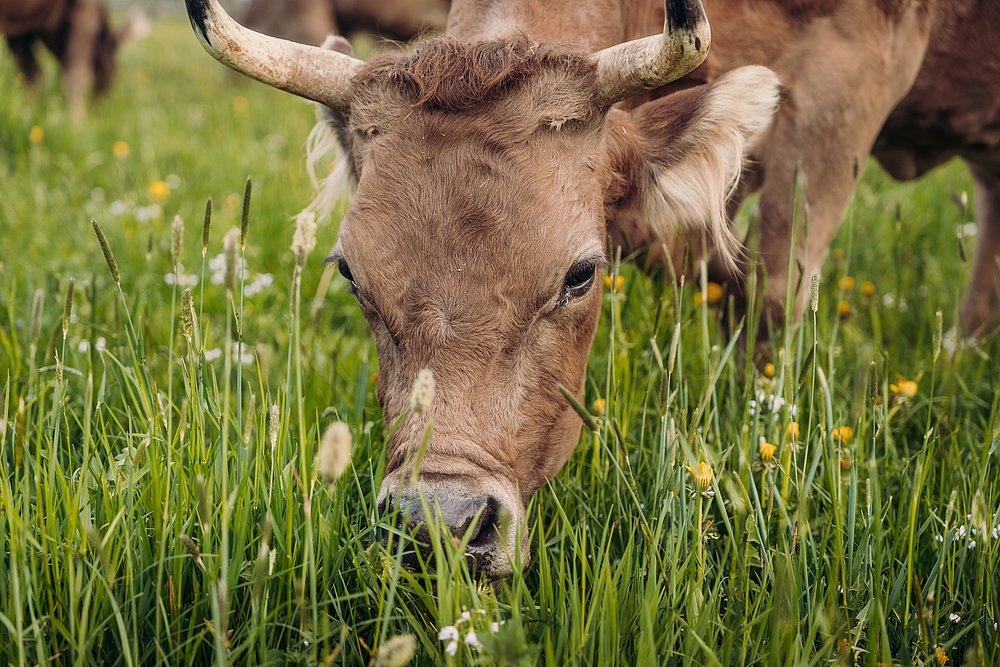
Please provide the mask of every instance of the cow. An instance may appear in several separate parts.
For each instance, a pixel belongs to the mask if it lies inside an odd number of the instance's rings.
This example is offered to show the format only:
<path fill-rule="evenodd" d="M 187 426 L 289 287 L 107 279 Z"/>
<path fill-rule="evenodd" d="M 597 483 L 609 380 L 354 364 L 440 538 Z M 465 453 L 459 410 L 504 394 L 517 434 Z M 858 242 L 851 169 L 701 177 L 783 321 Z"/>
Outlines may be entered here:
<path fill-rule="evenodd" d="M 808 277 L 818 272 L 854 189 L 860 164 L 871 152 L 895 177 L 915 177 L 956 154 L 969 161 L 975 180 L 979 245 L 959 324 L 971 337 L 997 322 L 996 263 L 1000 248 L 1000 58 L 990 42 L 1000 35 L 1000 8 L 986 0 L 746 0 L 666 0 L 595 0 L 591 1 L 455 0 L 445 35 L 410 52 L 359 63 L 342 40 L 329 39 L 324 50 L 263 41 L 228 20 L 210 0 L 187 0 L 192 24 L 208 52 L 238 71 L 318 102 L 326 109 L 313 137 L 311 163 L 327 144 L 339 143 L 353 195 L 333 256 L 373 329 L 380 360 L 379 400 L 390 423 L 407 412 L 408 385 L 423 366 L 433 370 L 440 391 L 430 411 L 408 417 L 416 429 L 397 429 L 388 444 L 388 466 L 378 498 L 420 524 L 415 498 L 426 492 L 453 532 L 471 535 L 470 553 L 489 574 L 506 573 L 511 553 L 526 553 L 509 526 L 523 527 L 523 504 L 567 460 L 579 437 L 580 420 L 558 393 L 559 384 L 580 396 L 585 362 L 597 321 L 606 236 L 629 252 L 645 248 L 655 256 L 663 238 L 684 227 L 709 230 L 712 270 L 740 295 L 753 265 L 726 220 L 748 193 L 760 190 L 759 242 L 767 320 L 781 322 L 790 285 L 794 310 L 801 310 Z M 434 428 L 414 485 L 414 432 L 429 418 Z M 810 211 L 808 229 L 794 230 L 793 206 L 798 186 Z M 336 178 L 327 179 L 313 207 L 329 210 Z M 512 518 L 505 533 L 495 530 L 504 514 Z"/>
<path fill-rule="evenodd" d="M 98 94 L 106 92 L 112 84 L 116 71 L 115 55 L 118 47 L 129 36 L 140 30 L 143 20 L 139 15 L 134 15 L 124 27 L 117 30 L 112 28 L 104 0 L 0 0 L 0 28 L 21 72 L 29 83 L 37 82 L 40 72 L 35 50 L 39 42 L 44 45 L 56 58 L 65 72 L 65 86 L 71 117 L 78 121 L 83 118 L 87 94 L 92 90 Z"/>
<path fill-rule="evenodd" d="M 779 102 L 779 80 L 771 70 L 758 66 L 737 68 L 706 84 L 623 111 L 615 105 L 678 79 L 704 61 L 712 37 L 700 0 L 667 0 L 663 5 L 630 3 L 627 17 L 613 0 L 536 4 L 516 1 L 459 0 L 452 5 L 447 36 L 424 41 L 410 52 L 377 55 L 367 63 L 350 56 L 347 41 L 333 37 L 321 48 L 266 37 L 240 26 L 213 0 L 185 0 L 193 29 L 207 51 L 225 64 L 267 84 L 318 102 L 323 109 L 309 159 L 333 142 L 342 144 L 345 172 L 354 192 L 330 260 L 340 268 L 373 332 L 379 357 L 378 397 L 387 423 L 403 422 L 388 439 L 386 472 L 377 498 L 380 506 L 397 510 L 405 525 L 420 530 L 424 498 L 456 537 L 467 537 L 467 552 L 478 570 L 493 578 L 528 560 L 525 502 L 563 466 L 579 440 L 582 421 L 560 390 L 582 397 L 588 355 L 600 314 L 608 230 L 640 230 L 661 238 L 688 224 L 707 228 L 725 257 L 736 258 L 735 240 L 726 219 L 726 198 L 739 180 L 745 155 L 765 134 Z M 437 388 L 431 405 L 413 410 L 410 385 L 429 370 Z M 314 205 L 321 212 L 334 198 L 329 180 Z M 421 450 L 427 423 L 432 435 Z"/>
<path fill-rule="evenodd" d="M 381 0 L 377 2 L 365 0 L 253 0 L 242 21 L 246 26 L 266 34 L 308 44 L 320 44 L 330 34 L 340 31 L 344 34 L 365 32 L 392 40 L 408 41 L 424 33 L 443 30 L 448 12 L 449 0 Z"/>

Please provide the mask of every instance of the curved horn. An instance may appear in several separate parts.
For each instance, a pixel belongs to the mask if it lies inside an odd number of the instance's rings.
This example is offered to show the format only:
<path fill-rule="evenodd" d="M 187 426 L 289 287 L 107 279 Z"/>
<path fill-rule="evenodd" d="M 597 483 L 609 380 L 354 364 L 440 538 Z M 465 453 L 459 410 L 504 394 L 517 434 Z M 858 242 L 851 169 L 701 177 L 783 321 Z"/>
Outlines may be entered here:
<path fill-rule="evenodd" d="M 323 104 L 343 112 L 348 112 L 351 98 L 351 78 L 363 66 L 363 61 L 337 52 L 264 35 L 241 26 L 226 13 L 216 0 L 185 0 L 190 22 L 204 48 L 220 62 L 240 72 L 271 86 Z"/>
<path fill-rule="evenodd" d="M 665 0 L 665 20 L 663 34 L 634 40 L 601 50 L 594 55 L 597 65 L 597 102 L 603 107 L 608 107 L 633 95 L 657 88 L 681 77 L 700 65 L 707 56 L 711 40 L 711 31 L 701 0 Z"/>

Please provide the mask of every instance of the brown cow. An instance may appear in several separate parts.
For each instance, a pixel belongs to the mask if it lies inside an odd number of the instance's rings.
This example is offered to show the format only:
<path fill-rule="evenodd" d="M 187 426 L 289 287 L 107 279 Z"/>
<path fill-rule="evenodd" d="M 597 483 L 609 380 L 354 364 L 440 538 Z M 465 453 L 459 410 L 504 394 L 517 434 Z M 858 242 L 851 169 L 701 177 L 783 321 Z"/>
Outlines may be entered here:
<path fill-rule="evenodd" d="M 345 34 L 365 32 L 389 39 L 406 41 L 428 31 L 440 31 L 444 29 L 449 7 L 447 0 L 253 0 L 244 17 L 245 25 L 266 34 L 308 44 L 319 44 L 330 34 L 341 31 Z"/>
<path fill-rule="evenodd" d="M 121 30 L 114 30 L 110 24 L 107 9 L 103 0 L 0 0 L 0 28 L 21 71 L 30 84 L 36 81 L 40 72 L 34 49 L 40 41 L 55 57 L 65 71 L 65 83 L 71 116 L 77 121 L 83 117 L 86 97 L 91 90 L 102 93 L 110 87 L 116 71 L 115 52 L 121 43 L 142 20 L 136 15 Z"/>
<path fill-rule="evenodd" d="M 668 234 L 682 224 L 707 224 L 721 241 L 730 237 L 725 215 L 726 198 L 739 179 L 745 151 L 767 131 L 778 100 L 778 77 L 762 66 L 735 69 L 711 84 L 650 102 L 627 114 L 614 104 L 677 79 L 703 61 L 711 37 L 699 0 L 668 0 L 667 6 L 635 5 L 627 17 L 613 1 L 550 3 L 460 1 L 453 4 L 448 37 L 426 41 L 410 53 L 378 56 L 367 64 L 339 52 L 264 37 L 234 23 L 214 0 L 186 0 L 192 25 L 206 49 L 224 63 L 273 86 L 316 100 L 331 110 L 313 147 L 336 135 L 343 143 L 356 190 L 333 255 L 373 330 L 379 355 L 379 398 L 388 424 L 410 411 L 410 388 L 422 368 L 433 371 L 437 396 L 427 410 L 411 413 L 388 443 L 388 464 L 379 497 L 417 525 L 423 517 L 416 499 L 423 491 L 455 534 L 470 536 L 469 552 L 491 576 L 510 572 L 512 556 L 525 553 L 524 502 L 562 467 L 579 440 L 581 421 L 559 392 L 559 384 L 582 395 L 587 356 L 599 317 L 608 228 L 648 229 L 648 236 Z M 415 485 L 408 485 L 426 420 L 434 424 Z M 663 33 L 641 39 L 657 18 Z M 329 189 L 318 198 L 319 209 L 329 200 Z M 343 40 L 333 39 L 328 46 L 346 48 Z"/>

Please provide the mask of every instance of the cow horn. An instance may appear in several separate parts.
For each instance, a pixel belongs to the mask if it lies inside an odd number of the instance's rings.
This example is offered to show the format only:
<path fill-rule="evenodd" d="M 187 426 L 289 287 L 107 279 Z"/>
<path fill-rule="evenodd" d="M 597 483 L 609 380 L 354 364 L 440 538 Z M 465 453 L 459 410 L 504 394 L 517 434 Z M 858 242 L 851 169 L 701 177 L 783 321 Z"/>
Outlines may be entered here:
<path fill-rule="evenodd" d="M 203 46 L 211 55 L 224 64 L 263 83 L 320 103 L 343 112 L 349 111 L 351 95 L 351 79 L 364 62 L 338 52 L 292 42 L 264 35 L 241 26 L 226 13 L 216 0 L 185 0 L 190 22 Z"/>
<path fill-rule="evenodd" d="M 665 18 L 663 34 L 630 41 L 601 50 L 594 55 L 597 66 L 597 103 L 603 107 L 608 107 L 635 94 L 651 90 L 680 78 L 701 64 L 707 56 L 711 39 L 711 31 L 701 0 L 665 0 Z"/>

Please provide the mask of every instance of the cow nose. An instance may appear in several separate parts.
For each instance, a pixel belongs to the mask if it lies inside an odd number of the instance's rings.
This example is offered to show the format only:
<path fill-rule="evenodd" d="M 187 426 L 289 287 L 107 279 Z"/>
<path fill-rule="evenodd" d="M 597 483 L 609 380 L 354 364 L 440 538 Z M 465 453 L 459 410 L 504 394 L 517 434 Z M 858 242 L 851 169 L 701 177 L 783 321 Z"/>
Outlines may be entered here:
<path fill-rule="evenodd" d="M 422 498 L 418 493 L 404 491 L 398 497 L 388 496 L 380 507 L 383 515 L 396 511 L 396 526 L 414 538 L 422 556 L 429 558 L 432 552 L 431 546 L 432 540 L 427 520 L 439 520 L 456 544 L 466 538 L 466 553 L 473 567 L 489 569 L 504 554 L 499 530 L 500 502 L 492 496 L 474 496 L 424 493 Z M 431 514 L 425 515 L 425 505 Z"/>

